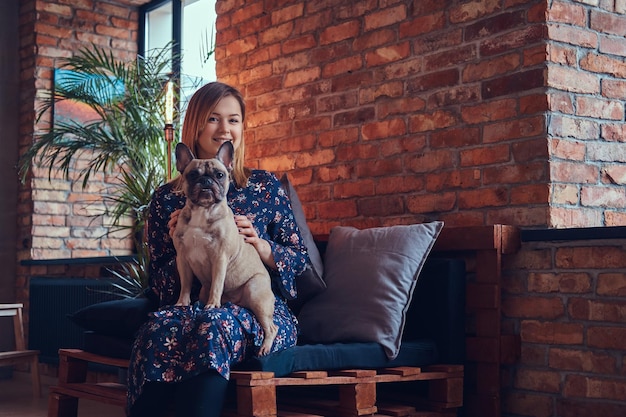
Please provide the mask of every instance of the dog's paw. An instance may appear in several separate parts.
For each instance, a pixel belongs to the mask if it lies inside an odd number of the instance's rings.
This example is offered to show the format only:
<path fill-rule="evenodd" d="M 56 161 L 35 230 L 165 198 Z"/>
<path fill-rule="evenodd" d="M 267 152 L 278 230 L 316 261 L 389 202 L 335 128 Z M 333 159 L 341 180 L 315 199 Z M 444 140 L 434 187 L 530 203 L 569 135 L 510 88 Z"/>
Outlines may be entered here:
<path fill-rule="evenodd" d="M 258 355 L 260 357 L 268 355 L 271 351 L 272 346 L 275 338 L 277 334 L 278 330 L 277 326 L 273 322 L 267 330 L 264 336 L 264 340 L 259 350 Z"/>
<path fill-rule="evenodd" d="M 261 357 L 265 356 L 271 353 L 272 343 L 273 345 L 273 340 L 265 340 L 263 344 L 261 346 L 258 353 L 258 356 Z"/>
<path fill-rule="evenodd" d="M 181 298 L 176 302 L 175 306 L 185 307 L 190 306 L 191 302 L 191 300 L 189 299 L 185 299 Z"/>
<path fill-rule="evenodd" d="M 215 299 L 213 300 L 208 300 L 206 304 L 205 305 L 205 309 L 213 308 L 217 308 L 221 307 L 221 304 L 220 300 L 215 300 Z"/>

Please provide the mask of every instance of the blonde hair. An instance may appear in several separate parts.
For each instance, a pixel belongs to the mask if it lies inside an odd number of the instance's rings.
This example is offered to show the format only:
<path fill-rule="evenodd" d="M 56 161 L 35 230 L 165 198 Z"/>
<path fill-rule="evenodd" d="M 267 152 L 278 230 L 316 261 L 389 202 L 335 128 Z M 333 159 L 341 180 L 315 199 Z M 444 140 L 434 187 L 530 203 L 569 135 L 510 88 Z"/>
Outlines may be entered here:
<path fill-rule="evenodd" d="M 181 137 L 181 141 L 185 144 L 193 151 L 194 155 L 198 155 L 197 140 L 205 127 L 218 102 L 223 98 L 229 96 L 233 96 L 239 103 L 241 108 L 242 124 L 245 120 L 245 102 L 241 93 L 235 88 L 229 85 L 219 82 L 212 82 L 205 85 L 196 91 L 189 101 L 184 120 Z M 246 186 L 250 173 L 248 169 L 244 167 L 245 153 L 245 142 L 243 132 L 240 143 L 235 151 L 232 175 L 232 178 L 238 188 L 241 188 Z M 174 185 L 176 189 L 180 189 L 180 181 Z"/>

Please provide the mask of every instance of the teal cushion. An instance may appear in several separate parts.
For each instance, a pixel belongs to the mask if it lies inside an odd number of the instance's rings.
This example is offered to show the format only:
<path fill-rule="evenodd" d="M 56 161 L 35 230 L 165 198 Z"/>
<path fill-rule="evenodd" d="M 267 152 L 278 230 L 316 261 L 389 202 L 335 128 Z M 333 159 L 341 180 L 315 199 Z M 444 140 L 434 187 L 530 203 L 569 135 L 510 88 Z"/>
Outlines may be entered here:
<path fill-rule="evenodd" d="M 255 370 L 273 372 L 278 377 L 287 375 L 293 372 L 302 371 L 351 369 L 373 369 L 387 367 L 414 366 L 427 366 L 437 363 L 438 359 L 437 348 L 433 340 L 421 340 L 404 343 L 394 360 L 389 360 L 382 346 L 375 342 L 355 343 L 313 344 L 297 346 L 275 353 L 261 357 L 253 357 L 236 369 Z"/>

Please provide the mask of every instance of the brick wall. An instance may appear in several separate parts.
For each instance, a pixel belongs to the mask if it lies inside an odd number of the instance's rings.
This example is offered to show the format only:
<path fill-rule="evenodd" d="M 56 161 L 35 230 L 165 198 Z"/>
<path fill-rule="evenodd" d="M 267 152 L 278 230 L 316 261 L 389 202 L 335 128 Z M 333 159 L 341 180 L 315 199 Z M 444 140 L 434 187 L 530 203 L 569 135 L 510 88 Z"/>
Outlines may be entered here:
<path fill-rule="evenodd" d="M 20 5 L 19 34 L 20 44 L 20 101 L 19 140 L 20 154 L 32 143 L 33 137 L 51 122 L 50 114 L 36 122 L 36 116 L 42 92 L 51 90 L 53 83 L 53 69 L 60 67 L 62 59 L 71 56 L 79 49 L 94 44 L 110 48 L 118 59 L 133 59 L 137 52 L 138 5 L 146 1 L 130 0 L 103 1 L 93 0 L 21 0 Z M 101 194 L 107 183 L 107 178 L 101 175 L 94 176 L 86 189 L 65 180 L 57 173 L 53 172 L 51 181 L 46 170 L 37 168 L 22 186 L 18 198 L 17 275 L 15 279 L 16 299 L 23 303 L 28 301 L 28 277 L 33 271 L 18 264 L 21 260 L 30 259 L 70 258 L 93 256 L 128 254 L 133 242 L 120 236 L 101 237 L 107 231 L 104 219 L 91 217 L 101 208 L 102 200 Z"/>
<path fill-rule="evenodd" d="M 243 89 L 249 104 L 247 136 L 250 162 L 266 169 L 290 172 L 314 232 L 323 233 L 339 223 L 363 227 L 442 219 L 449 225 L 505 223 L 529 228 L 625 225 L 624 162 L 626 77 L 624 73 L 626 52 L 626 3 L 622 1 L 510 1 L 480 0 L 476 1 L 297 2 L 283 3 L 249 2 L 242 8 L 234 1 L 218 1 L 218 76 Z M 521 335 L 522 359 L 503 370 L 502 412 L 508 416 L 560 416 L 599 415 L 615 417 L 624 415 L 626 383 L 624 365 L 624 242 L 577 242 L 524 246 L 519 254 L 506 260 L 509 270 L 503 302 L 505 333 Z"/>
<path fill-rule="evenodd" d="M 525 0 L 303 1 L 284 2 L 219 0 L 217 4 L 217 69 L 220 79 L 242 88 L 250 109 L 247 130 L 249 165 L 290 173 L 314 232 L 324 233 L 337 224 L 363 227 L 443 219 L 450 225 L 505 223 L 528 228 L 626 225 L 624 157 L 626 76 L 624 72 L 626 2 L 622 0 L 542 1 Z M 504 331 L 522 335 L 522 359 L 506 373 L 503 409 L 508 416 L 579 416 L 581 411 L 615 417 L 624 409 L 624 348 L 611 344 L 624 335 L 623 242 L 592 242 L 588 244 L 526 244 L 518 255 L 507 260 Z M 91 41 L 111 47 L 120 58 L 136 52 L 137 3 L 129 1 L 22 0 L 20 28 L 21 60 L 20 146 L 25 147 L 40 127 L 33 119 L 39 91 L 50 88 L 52 70 L 62 57 Z M 125 248 L 124 243 L 95 239 L 77 200 L 87 198 L 64 182 L 38 173 L 20 193 L 18 260 L 108 254 Z M 18 300 L 27 300 L 25 269 L 17 277 Z M 590 262 L 598 256 L 604 263 L 574 265 L 563 260 Z"/>
<path fill-rule="evenodd" d="M 370 2 L 298 2 L 287 5 L 249 1 L 242 9 L 233 1 L 218 1 L 218 75 L 243 89 L 249 104 L 250 161 L 269 170 L 289 170 L 306 205 L 313 229 L 322 232 L 338 222 L 363 226 L 408 222 L 436 217 L 453 224 L 507 223 L 526 226 L 568 227 L 624 224 L 626 201 L 624 186 L 624 152 L 618 143 L 624 140 L 624 67 L 626 18 L 622 1 L 505 1 L 484 0 L 469 2 L 404 1 Z"/>
<path fill-rule="evenodd" d="M 611 239 L 524 243 L 518 255 L 504 259 L 505 273 L 502 307 L 504 331 L 520 335 L 522 344 L 521 357 L 505 374 L 503 381 L 503 411 L 506 415 L 542 417 L 555 416 L 567 417 L 586 416 L 620 417 L 626 410 L 626 348 L 626 239 Z"/>
<path fill-rule="evenodd" d="M 436 218 L 458 225 L 504 223 L 536 228 L 626 224 L 625 157 L 620 142 L 624 141 L 625 30 L 624 0 L 564 1 L 555 2 L 482 0 L 471 2 L 406 1 L 312 2 L 248 2 L 241 8 L 238 1 L 218 1 L 217 52 L 219 78 L 242 88 L 248 100 L 249 164 L 277 171 L 289 171 L 307 210 L 312 229 L 321 234 L 339 222 L 360 227 L 413 222 Z M 38 92 L 51 88 L 52 69 L 79 48 L 93 43 L 111 48 L 119 58 L 131 58 L 136 50 L 138 0 L 90 1 L 83 2 L 32 0 L 21 3 L 22 92 L 21 147 L 26 146 L 49 119 L 37 125 L 34 120 Z M 129 244 L 121 239 L 100 239 L 105 225 L 90 217 L 102 202 L 96 198 L 105 181 L 94 181 L 85 192 L 56 177 L 49 181 L 45 172 L 38 172 L 25 189 L 19 211 L 23 257 L 75 257 L 128 252 Z"/>
<path fill-rule="evenodd" d="M 20 3 L 21 94 L 20 147 L 24 150 L 32 141 L 33 135 L 43 130 L 51 121 L 50 114 L 36 122 L 36 112 L 40 105 L 39 98 L 42 92 L 51 90 L 53 83 L 53 70 L 60 67 L 63 59 L 71 56 L 78 50 L 94 44 L 111 49 L 117 58 L 124 60 L 133 60 L 137 50 L 138 12 L 134 1 L 65 1 L 27 0 Z M 74 184 L 63 179 L 59 173 L 54 172 L 49 181 L 47 169 L 35 170 L 23 187 L 19 207 L 19 259 L 63 258 L 106 255 L 128 253 L 132 243 L 118 236 L 102 237 L 106 232 L 106 220 L 92 216 L 102 211 L 103 205 L 101 194 L 107 183 L 105 176 L 97 174 L 84 190 L 80 183 Z"/>
<path fill-rule="evenodd" d="M 546 137 L 545 56 L 545 2 L 520 1 L 505 5 L 500 1 L 454 2 L 371 2 L 304 2 L 271 8 L 254 1 L 239 9 L 233 1 L 218 1 L 217 60 L 219 77 L 244 89 L 250 108 L 248 139 L 250 161 L 268 170 L 289 170 L 308 211 L 312 228 L 319 233 L 338 223 L 362 226 L 412 222 L 435 217 L 454 225 L 504 223 L 533 226 L 549 225 L 549 169 Z"/>

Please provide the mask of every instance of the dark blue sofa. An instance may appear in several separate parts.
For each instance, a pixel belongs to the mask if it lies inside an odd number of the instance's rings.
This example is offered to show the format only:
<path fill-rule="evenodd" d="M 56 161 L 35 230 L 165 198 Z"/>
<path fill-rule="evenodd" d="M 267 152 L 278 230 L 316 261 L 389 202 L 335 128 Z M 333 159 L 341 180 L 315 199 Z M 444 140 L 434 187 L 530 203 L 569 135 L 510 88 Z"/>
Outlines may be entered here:
<path fill-rule="evenodd" d="M 321 344 L 309 344 L 304 341 L 296 347 L 263 357 L 256 357 L 239 366 L 238 369 L 267 371 L 274 372 L 276 376 L 283 376 L 298 371 L 347 369 L 372 369 L 397 366 L 425 366 L 439 363 L 463 364 L 465 348 L 465 266 L 462 260 L 431 257 L 426 262 L 419 278 L 407 316 L 400 353 L 390 362 L 381 346 L 373 342 Z M 147 317 L 148 313 L 156 308 L 156 303 L 145 297 L 110 301 L 90 306 L 74 314 L 71 319 L 86 329 L 84 350 L 101 355 L 124 359 L 129 357 L 134 333 Z"/>

